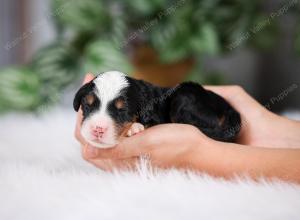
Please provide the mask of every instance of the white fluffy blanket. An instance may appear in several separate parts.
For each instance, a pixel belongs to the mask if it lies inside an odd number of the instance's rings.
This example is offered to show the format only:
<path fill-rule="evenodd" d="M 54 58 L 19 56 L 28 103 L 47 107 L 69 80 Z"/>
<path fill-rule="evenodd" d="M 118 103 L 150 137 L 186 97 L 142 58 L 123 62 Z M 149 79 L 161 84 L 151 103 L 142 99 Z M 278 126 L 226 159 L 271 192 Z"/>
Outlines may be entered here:
<path fill-rule="evenodd" d="M 43 117 L 38 117 L 31 115 L 10 115 L 0 119 L 0 220 L 18 219 L 41 220 L 54 219 L 73 220 L 82 219 L 86 220 L 93 219 L 198 219 L 268 219 L 272 220 L 281 219 L 300 219 L 300 186 L 284 183 L 279 181 L 269 182 L 262 180 L 258 183 L 244 178 L 240 178 L 230 182 L 220 179 L 215 179 L 209 176 L 190 173 L 184 173 L 174 170 L 165 172 L 146 169 L 146 166 L 142 164 L 138 173 L 106 173 L 95 168 L 82 160 L 78 143 L 73 139 L 73 132 L 75 116 L 73 112 L 65 110 L 57 110 Z"/>

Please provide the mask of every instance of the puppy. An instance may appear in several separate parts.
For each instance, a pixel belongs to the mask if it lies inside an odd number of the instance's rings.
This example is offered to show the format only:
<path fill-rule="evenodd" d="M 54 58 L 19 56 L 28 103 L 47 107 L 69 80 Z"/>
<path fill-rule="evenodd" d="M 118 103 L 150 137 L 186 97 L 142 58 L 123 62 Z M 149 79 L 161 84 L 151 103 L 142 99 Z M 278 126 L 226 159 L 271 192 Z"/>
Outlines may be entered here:
<path fill-rule="evenodd" d="M 144 130 L 145 128 L 164 123 L 181 123 L 193 125 L 209 137 L 221 141 L 229 142 L 234 141 L 240 130 L 241 119 L 239 113 L 234 110 L 223 98 L 212 92 L 204 89 L 201 85 L 191 82 L 182 83 L 173 88 L 166 88 L 158 87 L 144 81 L 131 78 L 120 72 L 116 71 L 110 71 L 98 75 L 95 79 L 81 87 L 76 94 L 74 99 L 73 106 L 76 112 L 82 106 L 83 120 L 81 130 L 82 136 L 92 145 L 101 148 L 108 148 L 117 144 L 121 137 L 134 135 Z"/>

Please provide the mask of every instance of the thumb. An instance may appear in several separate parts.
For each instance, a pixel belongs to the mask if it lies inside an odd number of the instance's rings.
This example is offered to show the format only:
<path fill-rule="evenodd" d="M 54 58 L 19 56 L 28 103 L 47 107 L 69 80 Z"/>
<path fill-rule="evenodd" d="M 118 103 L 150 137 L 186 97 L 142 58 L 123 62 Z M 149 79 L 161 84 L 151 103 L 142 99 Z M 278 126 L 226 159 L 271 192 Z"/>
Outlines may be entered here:
<path fill-rule="evenodd" d="M 94 75 L 91 73 L 87 73 L 84 78 L 83 83 L 83 85 L 89 82 L 94 79 Z"/>
<path fill-rule="evenodd" d="M 92 159 L 97 158 L 98 154 L 98 148 L 88 145 L 90 144 L 86 144 L 82 146 L 82 155 L 84 159 L 88 160 Z"/>
<path fill-rule="evenodd" d="M 116 145 L 110 148 L 104 149 L 97 148 L 90 146 L 86 146 L 86 151 L 84 151 L 84 153 L 87 157 L 91 158 L 104 159 L 123 159 L 140 156 L 145 151 L 145 147 L 143 147 L 145 144 L 145 138 L 143 134 L 145 132 L 143 132 L 130 137 L 128 137 L 121 139 L 119 143 Z"/>

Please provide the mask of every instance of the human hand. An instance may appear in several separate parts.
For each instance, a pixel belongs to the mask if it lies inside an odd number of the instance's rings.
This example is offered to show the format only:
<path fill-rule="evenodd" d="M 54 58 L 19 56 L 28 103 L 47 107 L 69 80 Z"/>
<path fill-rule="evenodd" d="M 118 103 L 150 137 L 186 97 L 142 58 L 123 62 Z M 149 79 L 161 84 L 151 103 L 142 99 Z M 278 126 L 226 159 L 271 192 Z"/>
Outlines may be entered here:
<path fill-rule="evenodd" d="M 198 148 L 200 142 L 205 145 L 207 145 L 210 139 L 205 136 L 196 128 L 190 125 L 177 124 L 159 125 L 146 130 L 134 135 L 133 137 L 124 139 L 116 147 L 109 149 L 100 149 L 92 146 L 87 143 L 82 136 L 80 130 L 83 117 L 81 109 L 79 109 L 77 116 L 77 120 L 75 132 L 75 136 L 82 146 L 82 152 L 83 158 L 100 168 L 106 170 L 111 170 L 114 168 L 133 168 L 142 154 L 150 157 L 152 163 L 160 167 L 187 167 L 189 163 L 189 155 L 194 149 L 192 148 Z M 87 83 L 95 77 L 91 74 L 87 74 L 84 80 L 83 84 Z M 136 133 L 134 130 L 130 133 Z"/>
<path fill-rule="evenodd" d="M 79 110 L 76 131 L 75 133 L 78 140 L 82 143 L 83 157 L 90 162 L 103 169 L 110 170 L 114 167 L 119 168 L 132 167 L 140 155 L 151 155 L 152 162 L 161 167 L 171 167 L 169 166 L 179 167 L 188 166 L 188 162 L 187 152 L 183 156 L 177 152 L 182 152 L 184 146 L 199 146 L 199 143 L 205 143 L 205 146 L 212 145 L 218 145 L 218 143 L 208 138 L 196 129 L 197 133 L 188 125 L 164 125 L 156 126 L 143 132 L 139 135 L 125 140 L 116 147 L 106 150 L 95 148 L 86 144 L 80 134 L 80 127 L 82 119 L 82 112 Z M 299 146 L 298 142 L 291 137 L 285 136 L 283 132 L 288 127 L 290 128 L 295 125 L 293 121 L 280 117 L 270 112 L 257 102 L 242 89 L 236 86 L 210 86 L 206 88 L 217 93 L 225 98 L 235 108 L 241 113 L 243 122 L 240 136 L 238 142 L 242 144 L 257 146 L 272 147 L 289 147 L 292 145 Z M 186 126 L 187 133 L 195 134 L 195 137 L 186 139 L 180 135 L 182 131 L 176 126 Z M 133 156 L 132 152 L 126 158 L 121 152 L 131 149 L 135 149 L 139 149 Z M 93 79 L 93 75 L 86 75 L 85 83 Z M 154 143 L 148 140 L 155 141 L 157 148 L 151 147 Z M 191 153 L 197 148 L 188 148 Z M 178 153 L 182 161 L 175 157 Z M 162 147 L 160 143 L 168 143 Z M 169 131 L 167 132 L 165 126 L 168 126 Z M 178 142 L 179 139 L 184 141 L 184 143 Z M 271 136 L 277 133 L 276 138 Z M 153 149 L 155 153 L 151 153 Z M 171 136 L 166 135 L 170 133 Z M 284 126 L 284 128 L 278 125 Z"/>
<path fill-rule="evenodd" d="M 299 158 L 300 154 L 299 150 L 251 147 L 244 145 L 229 143 L 224 143 L 213 140 L 204 135 L 196 128 L 190 125 L 178 124 L 167 124 L 155 126 L 148 129 L 129 138 L 125 138 L 115 147 L 108 149 L 102 149 L 96 148 L 87 144 L 80 134 L 80 129 L 82 118 L 82 112 L 79 110 L 75 135 L 82 145 L 83 155 L 85 159 L 101 169 L 108 170 L 126 168 L 134 168 L 140 156 L 148 156 L 152 165 L 163 168 L 187 168 L 206 172 L 215 176 L 232 177 L 238 174 L 248 174 L 255 179 L 263 176 L 272 178 L 275 177 L 291 181 L 300 182 L 299 175 Z M 299 137 L 295 131 L 299 131 L 300 124 L 278 116 L 270 112 L 258 103 L 239 87 L 206 87 L 209 89 L 221 95 L 234 107 L 242 114 L 243 124 L 239 141 L 246 144 L 268 147 L 272 147 L 277 146 L 289 148 L 287 144 L 299 147 L 299 140 L 295 137 Z M 93 75 L 86 75 L 85 82 L 93 79 Z M 274 137 L 270 137 L 270 134 L 278 134 L 277 138 L 278 142 L 274 141 Z M 259 126 L 257 126 L 257 120 L 261 120 Z M 288 132 L 289 135 L 283 136 Z"/>
<path fill-rule="evenodd" d="M 258 147 L 254 147 L 230 143 L 219 142 L 209 138 L 203 134 L 196 128 L 190 125 L 180 124 L 164 124 L 155 126 L 122 141 L 118 145 L 113 148 L 107 149 L 101 149 L 90 146 L 85 146 L 86 150 L 84 155 L 87 160 L 99 168 L 110 171 L 115 168 L 120 169 L 135 168 L 137 160 L 140 156 L 147 156 L 152 166 L 162 168 L 179 168 L 199 171 L 203 171 L 211 175 L 227 178 L 232 178 L 238 175 L 248 175 L 254 179 L 258 179 L 262 177 L 269 178 L 281 178 L 279 179 L 300 183 L 300 171 L 299 167 L 300 163 L 300 149 L 281 149 Z"/>
<path fill-rule="evenodd" d="M 214 141 L 203 134 L 194 126 L 182 124 L 163 124 L 152 127 L 129 138 L 123 139 L 119 144 L 112 148 L 104 149 L 96 148 L 90 145 L 83 145 L 83 156 L 88 161 L 101 169 L 110 171 L 115 168 L 122 169 L 130 169 L 134 168 L 138 160 L 141 156 L 145 156 L 150 161 L 152 166 L 163 168 L 193 168 L 196 157 L 198 170 L 202 160 L 204 167 L 206 159 L 211 154 L 213 148 L 210 148 Z"/>
<path fill-rule="evenodd" d="M 275 147 L 279 148 L 284 147 L 289 147 L 298 148 L 300 141 L 300 122 L 293 121 L 275 114 L 271 112 L 254 99 L 242 88 L 238 86 L 206 86 L 205 88 L 214 92 L 225 98 L 241 115 L 242 123 L 240 134 L 237 140 L 237 143 L 246 145 L 268 147 Z"/>

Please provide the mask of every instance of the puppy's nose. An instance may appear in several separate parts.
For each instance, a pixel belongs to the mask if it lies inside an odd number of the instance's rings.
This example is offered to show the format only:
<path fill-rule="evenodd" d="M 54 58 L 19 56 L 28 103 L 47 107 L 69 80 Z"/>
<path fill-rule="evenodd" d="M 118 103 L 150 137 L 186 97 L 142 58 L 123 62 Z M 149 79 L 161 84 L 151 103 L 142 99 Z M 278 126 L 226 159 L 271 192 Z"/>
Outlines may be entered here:
<path fill-rule="evenodd" d="M 107 131 L 107 127 L 97 126 L 96 126 L 92 129 L 92 133 L 95 137 L 100 138 L 102 138 L 104 133 Z"/>

